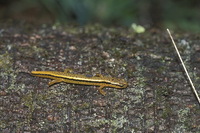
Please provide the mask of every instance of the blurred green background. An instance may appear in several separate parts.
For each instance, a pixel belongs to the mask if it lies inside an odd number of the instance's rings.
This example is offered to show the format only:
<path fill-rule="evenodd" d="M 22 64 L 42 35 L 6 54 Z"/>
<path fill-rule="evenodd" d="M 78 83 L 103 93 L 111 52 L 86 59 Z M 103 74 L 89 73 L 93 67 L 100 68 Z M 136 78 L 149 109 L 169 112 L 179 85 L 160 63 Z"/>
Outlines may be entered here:
<path fill-rule="evenodd" d="M 1 20 L 11 19 L 15 19 L 34 22 L 39 23 L 58 22 L 63 23 L 68 23 L 82 25 L 88 24 L 99 23 L 108 26 L 121 26 L 130 27 L 132 23 L 135 23 L 143 26 L 147 28 L 166 28 L 166 27 L 184 31 L 200 32 L 200 0 L 0 0 L 0 16 Z"/>

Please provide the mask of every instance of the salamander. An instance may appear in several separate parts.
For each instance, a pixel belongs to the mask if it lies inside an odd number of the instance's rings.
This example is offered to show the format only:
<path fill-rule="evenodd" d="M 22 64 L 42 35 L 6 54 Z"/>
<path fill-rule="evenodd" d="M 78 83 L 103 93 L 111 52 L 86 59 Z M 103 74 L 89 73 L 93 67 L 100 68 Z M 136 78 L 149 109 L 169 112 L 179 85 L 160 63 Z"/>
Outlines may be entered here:
<path fill-rule="evenodd" d="M 33 71 L 30 73 L 34 76 L 45 78 L 47 78 L 54 79 L 47 84 L 50 86 L 57 83 L 63 82 L 75 84 L 90 85 L 99 86 L 99 88 L 98 89 L 101 94 L 104 95 L 107 93 L 103 91 L 104 86 L 105 87 L 120 88 L 126 88 L 128 84 L 125 80 L 117 78 L 110 77 L 104 76 L 100 74 L 96 74 L 95 76 L 91 76 L 91 77 L 79 74 L 73 74 L 71 69 L 65 69 L 65 71 L 64 72 L 54 71 Z"/>

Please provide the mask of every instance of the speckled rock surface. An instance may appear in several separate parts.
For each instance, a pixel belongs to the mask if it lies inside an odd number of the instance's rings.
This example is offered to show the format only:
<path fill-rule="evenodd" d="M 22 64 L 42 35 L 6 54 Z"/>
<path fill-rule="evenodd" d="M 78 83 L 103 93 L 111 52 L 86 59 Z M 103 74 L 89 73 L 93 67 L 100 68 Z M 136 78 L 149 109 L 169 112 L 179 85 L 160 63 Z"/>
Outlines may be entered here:
<path fill-rule="evenodd" d="M 199 105 L 194 95 L 178 59 L 169 37 L 165 30 L 147 29 L 145 33 L 139 34 L 134 33 L 131 29 L 116 28 L 107 28 L 100 25 L 89 25 L 82 27 L 72 26 L 68 25 L 64 26 L 54 25 L 33 25 L 25 23 L 1 22 L 0 25 L 0 126 L 0 132 L 47 132 L 52 133 L 73 132 L 93 132 L 97 133 L 114 132 L 124 132 L 128 133 L 139 132 L 196 132 L 200 131 L 200 116 Z M 63 71 L 67 68 L 74 69 L 74 73 L 88 75 L 94 75 L 98 73 L 109 76 L 122 78 L 127 80 L 129 85 L 126 89 L 105 88 L 106 96 L 102 96 L 97 90 L 97 86 L 90 86 L 76 85 L 64 83 L 57 84 L 50 87 L 48 85 L 49 79 L 34 77 L 29 73 L 33 70 L 40 70 Z M 199 87 L 200 61 L 199 53 L 200 49 L 200 35 L 185 33 L 172 33 L 173 35 L 196 87 L 200 93 Z"/>

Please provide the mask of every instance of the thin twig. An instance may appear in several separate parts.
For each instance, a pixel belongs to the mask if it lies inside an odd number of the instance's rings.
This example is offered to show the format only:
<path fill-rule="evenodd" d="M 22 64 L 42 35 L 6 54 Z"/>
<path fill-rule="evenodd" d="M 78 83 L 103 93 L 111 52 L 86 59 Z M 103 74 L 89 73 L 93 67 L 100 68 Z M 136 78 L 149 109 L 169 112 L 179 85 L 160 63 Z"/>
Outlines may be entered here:
<path fill-rule="evenodd" d="M 173 38 L 168 28 L 167 30 L 169 35 L 171 39 L 176 51 L 181 62 L 187 76 L 192 87 L 193 91 L 194 92 L 197 99 L 200 105 L 200 99 L 196 90 L 191 79 L 185 66 L 179 52 Z"/>

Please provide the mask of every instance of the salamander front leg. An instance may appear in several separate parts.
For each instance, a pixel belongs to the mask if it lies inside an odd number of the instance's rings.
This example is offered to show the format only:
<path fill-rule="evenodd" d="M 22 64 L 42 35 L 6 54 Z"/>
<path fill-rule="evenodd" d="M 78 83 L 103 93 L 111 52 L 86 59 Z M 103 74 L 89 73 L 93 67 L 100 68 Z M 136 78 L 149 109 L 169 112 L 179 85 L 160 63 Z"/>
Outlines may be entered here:
<path fill-rule="evenodd" d="M 104 76 L 99 73 L 97 73 L 93 76 L 96 77 L 101 77 L 102 78 Z"/>
<path fill-rule="evenodd" d="M 51 81 L 47 84 L 50 86 L 57 83 L 63 82 L 63 80 L 61 79 L 56 79 Z"/>
<path fill-rule="evenodd" d="M 73 72 L 73 70 L 69 68 L 68 68 L 64 70 L 64 74 L 65 73 Z"/>
<path fill-rule="evenodd" d="M 105 90 L 104 92 L 103 90 L 104 86 L 100 86 L 98 89 L 101 94 L 105 96 L 106 94 Z"/>

